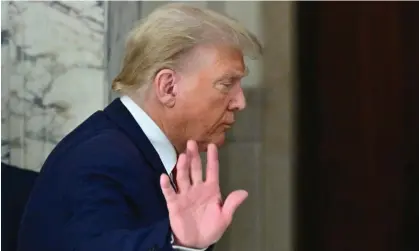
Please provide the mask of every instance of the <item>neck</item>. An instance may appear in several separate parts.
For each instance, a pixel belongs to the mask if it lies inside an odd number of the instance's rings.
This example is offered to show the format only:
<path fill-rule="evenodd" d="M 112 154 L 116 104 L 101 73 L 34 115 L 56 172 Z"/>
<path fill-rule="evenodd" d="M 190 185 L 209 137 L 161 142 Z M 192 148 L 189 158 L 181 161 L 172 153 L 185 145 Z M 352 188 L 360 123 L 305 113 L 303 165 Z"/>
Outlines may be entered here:
<path fill-rule="evenodd" d="M 183 139 L 184 134 L 179 132 L 175 117 L 168 112 L 165 107 L 146 95 L 134 95 L 126 94 L 152 119 L 167 137 L 174 147 L 178 155 L 186 150 L 186 146 L 187 140 Z"/>

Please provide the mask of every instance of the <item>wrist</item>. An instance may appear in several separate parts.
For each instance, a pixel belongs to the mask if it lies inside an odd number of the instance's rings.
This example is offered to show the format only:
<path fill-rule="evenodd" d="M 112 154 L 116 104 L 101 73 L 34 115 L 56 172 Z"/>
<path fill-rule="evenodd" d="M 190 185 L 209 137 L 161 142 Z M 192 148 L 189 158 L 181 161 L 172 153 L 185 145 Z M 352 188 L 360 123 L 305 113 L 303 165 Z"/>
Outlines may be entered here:
<path fill-rule="evenodd" d="M 193 248 L 195 248 L 189 244 L 182 241 L 178 239 L 174 233 L 172 233 L 173 243 L 174 245 L 179 246 L 183 246 Z"/>
<path fill-rule="evenodd" d="M 201 250 L 206 248 L 208 247 L 202 247 L 195 245 L 191 245 L 193 244 L 186 243 L 180 240 L 172 233 L 172 240 L 171 244 L 174 246 L 183 247 L 193 250 Z"/>

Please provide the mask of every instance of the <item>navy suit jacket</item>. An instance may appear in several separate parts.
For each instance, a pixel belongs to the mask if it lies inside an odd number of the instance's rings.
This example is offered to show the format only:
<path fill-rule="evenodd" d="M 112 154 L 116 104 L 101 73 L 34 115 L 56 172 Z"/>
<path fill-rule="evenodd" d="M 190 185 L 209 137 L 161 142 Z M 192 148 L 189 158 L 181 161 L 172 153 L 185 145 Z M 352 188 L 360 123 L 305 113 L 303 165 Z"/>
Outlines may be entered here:
<path fill-rule="evenodd" d="M 19 234 L 19 251 L 147 251 L 152 250 L 171 251 L 171 232 L 166 203 L 160 187 L 160 175 L 166 172 L 157 153 L 135 120 L 118 98 L 102 111 L 96 112 L 61 141 L 46 160 L 31 194 L 23 216 Z"/>

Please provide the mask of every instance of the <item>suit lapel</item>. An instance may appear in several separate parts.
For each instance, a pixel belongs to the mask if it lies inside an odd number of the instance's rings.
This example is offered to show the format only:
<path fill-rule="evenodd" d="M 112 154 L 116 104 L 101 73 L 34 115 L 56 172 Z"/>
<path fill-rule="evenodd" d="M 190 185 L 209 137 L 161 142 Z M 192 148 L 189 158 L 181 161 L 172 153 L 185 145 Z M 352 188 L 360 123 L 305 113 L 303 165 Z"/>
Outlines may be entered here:
<path fill-rule="evenodd" d="M 166 171 L 156 151 L 149 140 L 146 136 L 141 128 L 135 120 L 131 114 L 122 103 L 118 97 L 107 107 L 106 107 L 104 111 L 108 118 L 120 127 L 136 146 L 143 154 L 147 161 L 155 170 L 161 174 L 166 172 Z"/>

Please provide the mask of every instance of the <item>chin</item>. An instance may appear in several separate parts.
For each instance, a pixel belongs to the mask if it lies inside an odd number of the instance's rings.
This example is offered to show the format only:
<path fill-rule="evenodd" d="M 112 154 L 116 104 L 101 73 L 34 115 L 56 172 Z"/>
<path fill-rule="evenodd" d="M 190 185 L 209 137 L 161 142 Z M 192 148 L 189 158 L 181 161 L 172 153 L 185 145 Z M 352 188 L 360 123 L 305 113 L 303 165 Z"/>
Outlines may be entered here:
<path fill-rule="evenodd" d="M 199 152 L 206 152 L 208 147 L 208 144 L 213 143 L 211 144 L 215 144 L 219 149 L 223 144 L 224 146 L 225 140 L 225 134 L 221 134 L 223 135 L 220 135 L 215 138 L 215 137 L 205 142 L 209 142 L 210 143 L 205 143 L 199 144 L 198 142 L 198 148 Z"/>
<path fill-rule="evenodd" d="M 218 148 L 222 146 L 223 144 L 224 146 L 225 140 L 225 133 L 223 133 L 221 134 L 210 142 L 213 143 L 218 147 Z"/>

